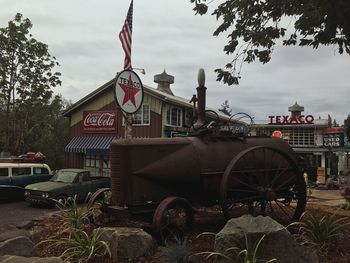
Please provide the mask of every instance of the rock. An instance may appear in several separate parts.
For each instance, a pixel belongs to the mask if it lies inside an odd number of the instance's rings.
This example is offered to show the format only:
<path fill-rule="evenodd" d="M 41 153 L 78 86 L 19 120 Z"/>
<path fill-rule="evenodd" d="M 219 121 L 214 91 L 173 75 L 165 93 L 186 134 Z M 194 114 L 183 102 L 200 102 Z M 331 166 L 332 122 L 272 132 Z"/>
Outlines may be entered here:
<path fill-rule="evenodd" d="M 250 215 L 245 215 L 241 217 L 229 220 L 225 226 L 217 235 L 215 241 L 215 251 L 220 252 L 224 252 L 226 248 L 237 246 L 237 244 L 245 244 L 245 237 L 250 240 L 250 244 L 254 244 L 254 241 L 259 240 L 264 234 L 265 236 L 260 245 L 258 251 L 258 258 L 264 260 L 277 259 L 277 262 L 282 263 L 318 263 L 319 261 L 315 252 L 310 248 L 298 244 L 286 228 L 269 217 L 258 216 L 257 218 Z"/>
<path fill-rule="evenodd" d="M 17 225 L 16 227 L 20 229 L 25 229 L 27 230 L 32 228 L 36 223 L 36 221 L 34 220 L 27 220 L 29 221 L 25 221 Z"/>
<path fill-rule="evenodd" d="M 0 225 L 0 232 L 8 231 L 12 230 L 17 229 L 17 227 L 13 225 Z"/>
<path fill-rule="evenodd" d="M 112 256 L 113 259 L 134 259 L 144 255 L 149 252 L 153 245 L 153 241 L 152 236 L 147 233 L 139 228 L 115 227 L 109 228 L 100 228 L 99 232 L 102 231 L 101 240 L 107 241 L 109 243 Z"/>
<path fill-rule="evenodd" d="M 1 243 L 0 244 L 0 256 L 8 255 L 25 256 L 31 256 L 35 255 L 34 247 L 35 245 L 28 237 L 20 236 L 10 239 L 9 239 Z"/>
<path fill-rule="evenodd" d="M 35 257 L 31 257 L 13 256 L 7 255 L 5 256 L 0 256 L 0 263 L 65 263 L 63 260 L 57 257 L 51 257 L 43 258 Z"/>
<path fill-rule="evenodd" d="M 20 236 L 30 237 L 30 232 L 23 229 L 19 229 L 16 227 L 12 225 L 5 225 L 0 227 L 0 242 Z"/>

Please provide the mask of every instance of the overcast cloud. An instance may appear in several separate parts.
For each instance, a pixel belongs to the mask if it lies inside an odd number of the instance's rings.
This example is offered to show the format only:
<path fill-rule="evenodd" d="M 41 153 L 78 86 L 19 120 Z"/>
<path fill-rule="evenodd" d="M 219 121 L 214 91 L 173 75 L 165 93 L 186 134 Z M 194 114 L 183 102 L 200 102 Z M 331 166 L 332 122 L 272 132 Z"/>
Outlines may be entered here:
<path fill-rule="evenodd" d="M 277 46 L 270 63 L 263 65 L 256 63 L 244 65 L 240 85 L 229 87 L 216 81 L 214 69 L 224 65 L 231 60 L 222 51 L 225 41 L 225 37 L 216 38 L 211 35 L 218 24 L 213 16 L 195 16 L 189 0 L 134 0 L 133 40 L 132 61 L 133 67 L 146 69 L 146 75 L 139 74 L 144 84 L 152 87 L 156 87 L 152 77 L 165 69 L 170 74 L 175 76 L 175 82 L 172 86 L 173 94 L 190 99 L 195 92 L 197 71 L 200 67 L 206 69 L 207 106 L 216 109 L 227 99 L 234 112 L 243 111 L 254 116 L 256 120 L 266 119 L 270 115 L 282 115 L 288 113 L 287 108 L 296 101 L 305 108 L 305 113 L 324 118 L 329 114 L 341 124 L 350 112 L 350 57 L 346 55 L 340 56 L 334 47 L 323 47 L 316 50 L 310 48 L 288 47 Z M 55 56 L 61 65 L 58 69 L 62 74 L 62 86 L 55 89 L 56 93 L 62 94 L 65 98 L 75 102 L 114 77 L 117 72 L 123 69 L 124 56 L 118 36 L 125 19 L 130 0 L 61 0 L 57 1 L 39 0 L 0 0 L 0 27 L 6 27 L 8 21 L 13 19 L 16 13 L 20 12 L 33 23 L 32 33 L 36 39 L 48 44 L 50 53 Z"/>

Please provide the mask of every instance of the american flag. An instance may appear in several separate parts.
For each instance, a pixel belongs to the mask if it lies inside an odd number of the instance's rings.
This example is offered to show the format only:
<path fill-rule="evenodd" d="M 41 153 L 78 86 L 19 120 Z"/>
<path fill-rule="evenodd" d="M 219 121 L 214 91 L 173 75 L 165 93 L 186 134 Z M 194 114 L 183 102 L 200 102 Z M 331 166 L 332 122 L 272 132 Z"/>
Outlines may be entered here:
<path fill-rule="evenodd" d="M 121 31 L 119 34 L 119 38 L 122 44 L 123 49 L 125 53 L 124 65 L 124 69 L 128 69 L 132 68 L 131 63 L 131 54 L 132 34 L 132 27 L 133 7 L 133 0 L 132 0 L 128 11 L 127 17 L 125 21 Z"/>

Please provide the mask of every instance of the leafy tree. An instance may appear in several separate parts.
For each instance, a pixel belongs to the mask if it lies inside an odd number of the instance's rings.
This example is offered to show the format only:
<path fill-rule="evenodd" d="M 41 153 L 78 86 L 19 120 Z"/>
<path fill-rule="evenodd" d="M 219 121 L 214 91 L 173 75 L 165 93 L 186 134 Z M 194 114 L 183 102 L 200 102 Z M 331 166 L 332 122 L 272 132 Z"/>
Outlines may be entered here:
<path fill-rule="evenodd" d="M 345 132 L 348 139 L 350 142 L 350 115 L 348 115 L 347 119 L 344 120 Z"/>
<path fill-rule="evenodd" d="M 228 102 L 228 100 L 226 100 L 221 104 L 221 108 L 219 109 L 218 110 L 225 114 L 229 116 L 231 116 L 232 110 L 229 105 Z"/>
<path fill-rule="evenodd" d="M 30 134 L 34 134 L 39 131 L 35 126 L 51 101 L 53 92 L 51 88 L 61 84 L 59 77 L 61 73 L 53 72 L 53 68 L 58 65 L 55 58 L 49 54 L 47 45 L 33 38 L 29 32 L 32 27 L 32 22 L 28 19 L 22 19 L 22 15 L 18 13 L 12 21 L 9 21 L 8 26 L 4 28 L 0 28 L 0 99 L 1 115 L 0 119 L 4 121 L 1 130 L 2 144 L 2 148 L 13 153 L 18 151 L 18 149 L 26 145 L 25 138 Z M 33 141 L 37 136 L 32 138 Z"/>
<path fill-rule="evenodd" d="M 332 127 L 339 127 L 339 125 L 336 120 L 337 119 L 333 119 L 333 122 Z"/>
<path fill-rule="evenodd" d="M 19 144 L 15 151 L 22 153 L 30 151 L 38 152 L 39 151 L 45 154 L 47 158 L 47 162 L 52 169 L 57 169 L 65 166 L 65 160 L 64 149 L 68 141 L 68 130 L 69 124 L 68 119 L 63 117 L 61 113 L 65 108 L 69 107 L 70 103 L 64 100 L 60 95 L 56 95 L 46 104 L 34 103 L 28 102 L 21 105 L 17 116 L 19 129 L 18 138 Z"/>
<path fill-rule="evenodd" d="M 284 46 L 296 45 L 317 48 L 321 45 L 337 45 L 339 54 L 347 53 L 350 54 L 350 1 L 346 0 L 234 0 L 227 0 L 217 6 L 212 14 L 216 17 L 220 24 L 213 34 L 217 36 L 225 32 L 228 34 L 228 42 L 224 47 L 224 52 L 228 55 L 233 56 L 232 60 L 222 69 L 216 69 L 217 75 L 217 80 L 222 81 L 229 85 L 238 84 L 240 76 L 239 76 L 243 62 L 250 63 L 258 60 L 264 64 L 270 61 L 272 52 L 277 40 L 282 37 Z M 207 13 L 209 1 L 203 0 L 189 0 L 195 5 L 194 10 L 196 13 L 202 15 Z M 288 28 L 289 24 L 294 25 L 294 29 Z"/>
<path fill-rule="evenodd" d="M 0 124 L 0 150 L 8 151 L 12 154 L 24 153 L 29 151 L 40 152 L 44 153 L 47 157 L 48 164 L 53 168 L 59 168 L 63 167 L 65 163 L 64 148 L 67 142 L 68 134 L 68 122 L 60 113 L 70 104 L 59 95 L 53 95 L 52 88 L 61 84 L 60 77 L 60 73 L 54 72 L 54 68 L 59 65 L 54 57 L 49 54 L 47 45 L 34 39 L 29 32 L 32 27 L 32 24 L 29 19 L 23 19 L 21 14 L 17 13 L 13 21 L 9 21 L 8 26 L 4 28 L 0 28 Z"/>

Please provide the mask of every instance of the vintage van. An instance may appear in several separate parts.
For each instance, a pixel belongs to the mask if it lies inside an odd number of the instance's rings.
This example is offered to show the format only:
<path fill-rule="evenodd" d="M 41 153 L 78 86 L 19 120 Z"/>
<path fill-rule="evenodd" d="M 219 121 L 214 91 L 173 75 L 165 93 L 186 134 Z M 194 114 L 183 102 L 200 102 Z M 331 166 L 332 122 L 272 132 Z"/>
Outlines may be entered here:
<path fill-rule="evenodd" d="M 42 163 L 34 163 L 6 162 L 0 162 L 0 200 L 9 200 L 18 199 L 24 198 L 24 187 L 30 184 L 40 182 L 47 181 L 51 178 L 52 174 L 50 167 L 46 164 Z"/>

